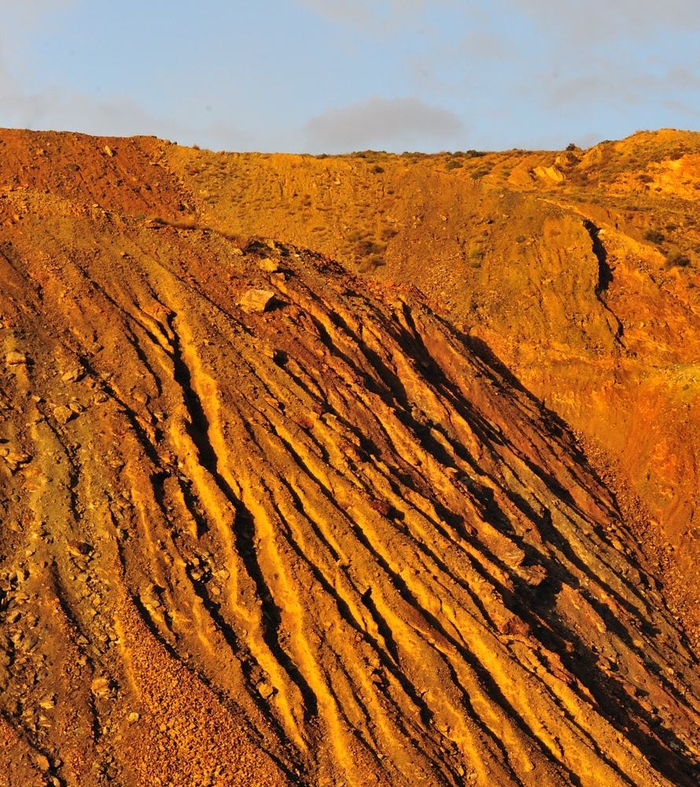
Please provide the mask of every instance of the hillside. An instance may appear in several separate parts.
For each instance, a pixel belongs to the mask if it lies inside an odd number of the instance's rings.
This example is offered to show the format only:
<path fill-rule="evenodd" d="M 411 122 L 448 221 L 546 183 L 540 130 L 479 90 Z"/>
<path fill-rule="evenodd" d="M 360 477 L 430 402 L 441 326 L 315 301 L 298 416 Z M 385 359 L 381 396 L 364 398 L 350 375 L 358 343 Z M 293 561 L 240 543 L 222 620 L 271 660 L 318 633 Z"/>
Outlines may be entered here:
<path fill-rule="evenodd" d="M 698 551 L 693 529 L 698 480 L 692 428 L 697 424 L 697 303 L 691 190 L 694 136 L 683 136 L 682 175 L 662 158 L 644 165 L 655 181 L 639 181 L 625 152 L 664 143 L 663 133 L 586 152 L 394 157 L 377 154 L 332 158 L 214 154 L 150 139 L 100 139 L 74 135 L 7 131 L 0 133 L 0 729 L 0 769 L 9 785 L 609 785 L 695 785 L 698 779 L 700 695 L 694 582 Z M 671 265 L 644 235 L 684 199 L 673 239 L 688 263 Z M 653 201 L 653 222 L 624 205 Z"/>
<path fill-rule="evenodd" d="M 208 225 L 245 235 L 260 233 L 316 249 L 379 281 L 416 284 L 460 330 L 511 370 L 522 383 L 590 443 L 590 455 L 602 455 L 598 471 L 611 477 L 620 495 L 629 496 L 672 551 L 668 557 L 680 603 L 697 624 L 700 614 L 694 589 L 699 583 L 700 537 L 697 524 L 700 455 L 697 441 L 687 438 L 699 430 L 700 334 L 700 231 L 697 196 L 700 185 L 700 135 L 668 130 L 638 134 L 619 143 L 603 143 L 588 151 L 442 154 L 438 156 L 363 154 L 334 158 L 210 154 L 171 146 L 166 149 L 167 161 L 188 191 L 186 203 Z"/>

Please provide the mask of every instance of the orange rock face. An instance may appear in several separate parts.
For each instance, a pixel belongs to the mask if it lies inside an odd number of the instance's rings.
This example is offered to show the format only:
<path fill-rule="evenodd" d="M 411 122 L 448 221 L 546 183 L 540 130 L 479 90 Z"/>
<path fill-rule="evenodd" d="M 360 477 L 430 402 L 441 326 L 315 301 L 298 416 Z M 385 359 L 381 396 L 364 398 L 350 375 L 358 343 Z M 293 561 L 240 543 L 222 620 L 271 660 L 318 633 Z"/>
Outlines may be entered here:
<path fill-rule="evenodd" d="M 695 137 L 661 134 L 564 154 L 498 154 L 409 158 L 242 156 L 188 150 L 152 139 L 122 140 L 10 131 L 0 134 L 0 767 L 9 785 L 356 785 L 695 785 L 698 778 L 700 687 L 691 594 L 681 589 L 695 577 L 693 518 L 696 504 L 697 328 L 692 212 L 667 213 L 692 186 Z M 643 237 L 661 224 L 678 249 Z"/>

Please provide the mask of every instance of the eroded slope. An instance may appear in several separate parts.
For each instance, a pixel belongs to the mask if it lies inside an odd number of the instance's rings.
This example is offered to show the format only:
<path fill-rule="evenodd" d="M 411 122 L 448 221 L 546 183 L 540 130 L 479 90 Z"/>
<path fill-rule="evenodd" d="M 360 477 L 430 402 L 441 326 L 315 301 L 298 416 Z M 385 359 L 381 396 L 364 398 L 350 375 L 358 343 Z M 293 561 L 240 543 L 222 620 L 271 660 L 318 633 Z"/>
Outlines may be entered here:
<path fill-rule="evenodd" d="M 66 194 L 44 193 L 29 186 L 6 197 L 27 206 L 3 227 L 0 253 L 2 521 L 0 560 L 2 770 L 11 784 L 164 784 L 689 785 L 697 782 L 698 666 L 617 510 L 615 500 L 590 469 L 568 431 L 523 390 L 473 354 L 415 291 L 354 279 L 324 256 L 259 241 L 242 248 L 216 231 L 144 223 Z M 268 301 L 265 312 L 238 304 Z"/>
<path fill-rule="evenodd" d="M 392 156 L 371 152 L 327 158 L 209 153 L 170 146 L 164 152 L 168 167 L 180 175 L 191 205 L 204 222 L 229 231 L 266 234 L 318 249 L 379 280 L 415 284 L 464 331 L 483 343 L 515 373 L 521 382 L 590 442 L 620 493 L 626 488 L 638 499 L 643 518 L 670 550 L 664 559 L 678 609 L 696 631 L 700 630 L 700 605 L 694 589 L 699 583 L 700 532 L 697 526 L 700 483 L 698 441 L 688 438 L 700 430 L 700 275 L 700 235 L 696 197 L 700 186 L 700 135 L 665 130 L 638 134 L 620 142 L 605 142 L 587 151 L 478 153 Z"/>
<path fill-rule="evenodd" d="M 700 537 L 697 522 L 700 456 L 693 435 L 700 426 L 697 359 L 700 348 L 700 234 L 695 196 L 700 186 L 700 135 L 665 130 L 639 133 L 622 142 L 605 142 L 586 151 L 477 153 L 396 156 L 369 152 L 333 157 L 217 153 L 185 148 L 150 138 L 115 140 L 63 134 L 4 131 L 0 137 L 0 213 L 6 222 L 20 222 L 25 211 L 28 190 L 66 211 L 111 212 L 144 221 L 157 218 L 186 227 L 211 227 L 228 235 L 262 235 L 316 250 L 376 279 L 417 285 L 444 315 L 501 359 L 529 390 L 587 439 L 600 469 L 621 494 L 628 488 L 642 528 L 656 536 L 677 609 L 695 632 L 700 631 L 700 604 L 693 590 L 699 582 Z"/>

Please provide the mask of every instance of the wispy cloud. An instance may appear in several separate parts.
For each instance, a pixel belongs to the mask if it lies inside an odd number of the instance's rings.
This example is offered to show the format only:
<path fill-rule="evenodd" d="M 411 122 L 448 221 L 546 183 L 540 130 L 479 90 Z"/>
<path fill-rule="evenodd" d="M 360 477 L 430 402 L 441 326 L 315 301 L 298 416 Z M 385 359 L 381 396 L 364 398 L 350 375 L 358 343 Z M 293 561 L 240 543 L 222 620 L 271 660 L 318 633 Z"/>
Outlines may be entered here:
<path fill-rule="evenodd" d="M 395 0 L 271 0 L 267 3 L 227 4 L 222 0 L 205 2 L 207 13 L 192 15 L 178 2 L 165 17 L 159 3 L 125 0 L 118 6 L 79 0 L 0 0 L 0 124 L 41 128 L 71 128 L 92 133 L 119 134 L 147 133 L 211 147 L 232 149 L 340 151 L 374 147 L 394 150 L 557 145 L 599 131 L 606 137 L 620 136 L 635 128 L 694 123 L 693 107 L 700 107 L 700 54 L 695 37 L 700 27 L 699 0 Z M 137 12 L 141 25 L 130 24 Z"/>
<path fill-rule="evenodd" d="M 184 117 L 176 111 L 167 116 L 151 111 L 135 98 L 127 94 L 95 95 L 77 90 L 66 84 L 44 84 L 40 87 L 33 86 L 31 76 L 32 67 L 30 49 L 22 44 L 37 30 L 46 26 L 52 18 L 76 5 L 79 0 L 25 0 L 8 9 L 7 23 L 0 28 L 0 126 L 36 129 L 75 130 L 90 134 L 115 136 L 148 135 L 166 136 L 188 144 L 196 142 L 229 149 L 250 149 L 255 147 L 254 135 L 241 131 L 220 117 Z"/>
<path fill-rule="evenodd" d="M 700 21 L 700 5 L 694 0 L 647 0 L 643 2 L 636 0 L 589 0 L 584 4 L 574 0 L 507 0 L 512 6 L 546 23 L 550 27 L 566 27 L 580 36 L 593 33 L 601 39 L 619 35 L 621 30 L 630 35 L 643 30 L 662 27 L 680 27 L 686 29 Z"/>
<path fill-rule="evenodd" d="M 464 131 L 463 123 L 455 113 L 412 97 L 389 99 L 373 96 L 364 101 L 341 108 L 330 109 L 307 122 L 305 129 L 310 148 L 316 151 L 335 152 L 369 148 L 400 150 L 441 145 L 458 142 Z"/>
<path fill-rule="evenodd" d="M 7 4 L 9 8 L 3 8 L 3 14 L 8 16 L 14 23 L 29 27 L 35 27 L 39 26 L 48 14 L 55 11 L 61 11 L 76 5 L 80 0 L 24 0 L 22 2 Z M 3 2 L 3 6 L 7 5 Z"/>
<path fill-rule="evenodd" d="M 59 87 L 35 92 L 24 91 L 2 68 L 0 63 L 0 126 L 47 130 L 79 131 L 89 134 L 115 136 L 151 135 L 166 137 L 187 144 L 197 143 L 230 150 L 249 150 L 257 148 L 255 135 L 243 131 L 220 119 L 187 122 L 175 117 L 164 117 L 150 112 L 139 103 L 127 95 L 98 100 L 83 93 L 68 91 Z"/>
<path fill-rule="evenodd" d="M 426 0 L 297 0 L 298 4 L 305 7 L 332 22 L 344 25 L 350 25 L 367 30 L 375 29 L 380 30 L 386 29 L 388 24 L 399 25 L 407 20 L 415 17 L 423 11 L 426 5 Z"/>
<path fill-rule="evenodd" d="M 551 111 L 558 113 L 581 113 L 583 107 L 588 107 L 594 114 L 600 114 L 601 107 L 609 107 L 608 112 L 637 117 L 637 113 L 648 107 L 650 94 L 656 97 L 654 114 L 652 122 L 642 119 L 642 126 L 652 128 L 673 123 L 673 114 L 678 115 L 675 125 L 683 125 L 682 118 L 695 123 L 700 114 L 699 104 L 688 97 L 700 94 L 700 77 L 687 69 L 679 68 L 660 69 L 657 73 L 643 73 L 617 66 L 617 79 L 610 79 L 610 72 L 616 65 L 609 62 L 607 68 L 601 67 L 594 71 L 551 82 L 543 86 L 543 105 Z"/>

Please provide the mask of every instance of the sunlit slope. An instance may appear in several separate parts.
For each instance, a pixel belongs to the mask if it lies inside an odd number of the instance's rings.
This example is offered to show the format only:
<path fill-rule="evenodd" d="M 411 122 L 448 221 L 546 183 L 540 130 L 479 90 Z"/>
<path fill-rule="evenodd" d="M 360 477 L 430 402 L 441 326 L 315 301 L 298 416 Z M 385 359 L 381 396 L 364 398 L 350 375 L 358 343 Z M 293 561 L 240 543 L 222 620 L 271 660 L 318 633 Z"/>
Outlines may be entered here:
<path fill-rule="evenodd" d="M 516 374 L 523 384 L 602 451 L 614 468 L 618 487 L 628 487 L 640 499 L 653 528 L 676 550 L 667 573 L 688 616 L 700 621 L 697 596 L 683 590 L 699 583 L 700 538 L 696 524 L 700 490 L 698 441 L 687 438 L 700 430 L 700 229 L 697 199 L 700 187 L 700 135 L 666 130 L 601 144 L 587 151 L 438 154 L 433 156 L 363 153 L 327 158 L 210 153 L 171 146 L 164 151 L 168 164 L 190 191 L 186 206 L 205 222 L 229 232 L 268 234 L 325 252 L 377 280 L 416 285 L 465 332 L 482 341 Z"/>
<path fill-rule="evenodd" d="M 49 189 L 18 183 L 5 193 L 0 243 L 0 498 L 1 512 L 0 769 L 11 785 L 195 784 L 690 785 L 697 783 L 699 670 L 609 492 L 588 467 L 571 434 L 540 403 L 485 361 L 409 287 L 390 287 L 355 278 L 324 256 L 270 241 L 240 245 L 216 231 L 144 222 L 130 213 L 138 200 L 155 199 L 141 181 L 107 211 L 96 201 L 94 185 L 59 180 Z M 177 210 L 178 187 L 170 184 L 159 212 L 170 221 Z M 106 167 L 114 158 L 98 146 Z"/>
<path fill-rule="evenodd" d="M 687 588 L 697 586 L 700 544 L 696 523 L 700 488 L 698 442 L 687 437 L 700 429 L 698 355 L 700 351 L 700 229 L 696 198 L 700 187 L 700 134 L 666 130 L 640 133 L 619 142 L 605 142 L 586 151 L 571 146 L 567 151 L 390 155 L 370 152 L 331 157 L 220 153 L 180 147 L 154 138 L 102 139 L 77 135 L 4 131 L 0 137 L 0 208 L 10 223 L 24 214 L 27 191 L 61 203 L 65 209 L 127 216 L 145 222 L 161 219 L 186 227 L 210 227 L 229 235 L 272 237 L 323 253 L 378 281 L 418 286 L 445 316 L 501 359 L 525 386 L 600 451 L 600 468 L 615 467 L 609 477 L 620 491 L 627 487 L 641 501 L 641 516 L 671 549 L 665 569 L 683 615 L 700 629 L 700 605 Z"/>

